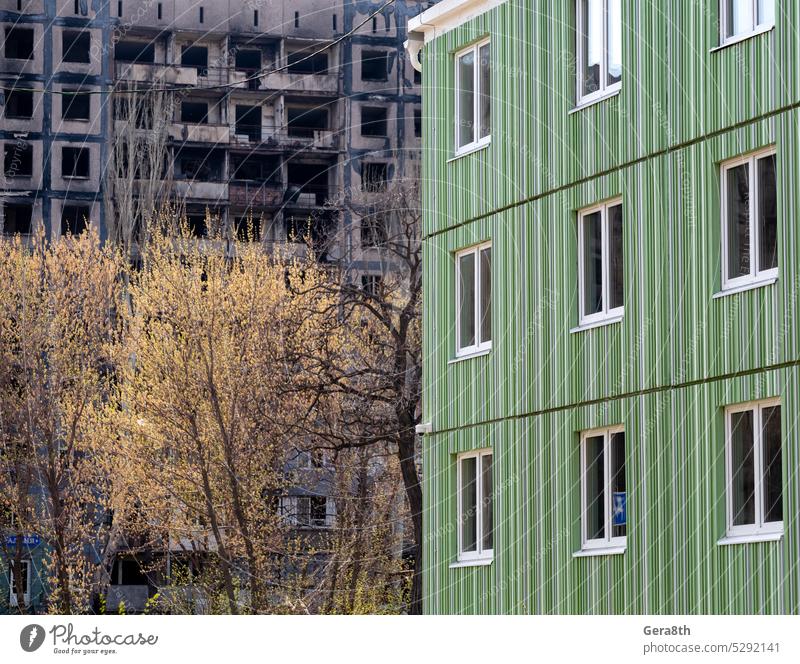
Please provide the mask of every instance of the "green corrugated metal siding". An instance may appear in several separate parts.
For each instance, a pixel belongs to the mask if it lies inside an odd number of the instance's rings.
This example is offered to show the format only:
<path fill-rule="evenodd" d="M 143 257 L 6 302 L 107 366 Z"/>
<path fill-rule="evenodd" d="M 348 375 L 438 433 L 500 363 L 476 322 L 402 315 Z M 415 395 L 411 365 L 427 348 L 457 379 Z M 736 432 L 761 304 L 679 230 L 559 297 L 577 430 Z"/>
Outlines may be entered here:
<path fill-rule="evenodd" d="M 424 79 L 424 378 L 424 411 L 435 432 L 424 439 L 425 511 L 425 606 L 432 613 L 482 612 L 585 613 L 800 612 L 800 564 L 797 413 L 800 396 L 800 353 L 797 309 L 800 292 L 800 239 L 794 226 L 800 125 L 796 4 L 778 2 L 776 29 L 717 52 L 717 2 L 679 3 L 623 0 L 624 87 L 620 95 L 573 114 L 574 3 L 509 2 L 426 44 Z M 783 400 L 784 536 L 780 542 L 717 546 L 725 531 L 723 406 L 778 395 Z M 772 144 L 777 146 L 780 275 L 777 284 L 713 300 L 720 287 L 719 161 Z M 620 422 L 626 427 L 629 505 L 628 548 L 624 555 L 573 559 L 579 547 L 578 431 Z M 623 197 L 625 228 L 625 316 L 622 323 L 570 334 L 577 321 L 576 209 L 613 196 Z M 495 452 L 495 558 L 491 566 L 450 569 L 456 556 L 455 453 L 491 444 Z M 492 38 L 493 75 L 492 142 L 489 148 L 452 161 L 453 51 L 488 33 Z M 454 363 L 454 250 L 488 239 L 493 240 L 493 348 L 491 354 Z"/>

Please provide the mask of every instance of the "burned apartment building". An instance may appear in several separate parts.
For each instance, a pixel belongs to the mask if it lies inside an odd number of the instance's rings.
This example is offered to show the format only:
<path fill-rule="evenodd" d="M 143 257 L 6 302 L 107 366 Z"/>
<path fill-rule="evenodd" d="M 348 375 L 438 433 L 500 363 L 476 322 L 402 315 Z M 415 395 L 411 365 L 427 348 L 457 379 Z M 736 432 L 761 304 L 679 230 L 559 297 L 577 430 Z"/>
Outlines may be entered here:
<path fill-rule="evenodd" d="M 363 273 L 379 269 L 380 257 L 372 233 L 363 231 L 364 201 L 395 177 L 413 174 L 418 165 L 421 126 L 418 76 L 404 56 L 405 22 L 431 3 L 333 2 L 324 6 L 312 1 L 242 0 L 223 4 L 196 0 L 0 0 L 0 115 L 0 132 L 4 161 L 0 223 L 4 234 L 31 234 L 41 227 L 49 238 L 80 231 L 90 219 L 105 238 L 121 214 L 113 203 L 119 164 L 109 167 L 129 119 L 123 111 L 126 97 L 149 89 L 164 90 L 168 100 L 156 110 L 166 113 L 163 172 L 150 174 L 170 199 L 178 202 L 194 233 L 205 234 L 208 215 L 241 237 L 278 245 L 310 235 L 323 247 L 322 259 L 346 262 Z"/>
<path fill-rule="evenodd" d="M 153 111 L 164 113 L 163 170 L 151 174 L 162 194 L 179 205 L 195 235 L 209 234 L 209 217 L 241 238 L 271 246 L 300 246 L 308 233 L 317 241 L 321 260 L 344 263 L 368 286 L 386 268 L 375 230 L 368 222 L 370 195 L 379 198 L 388 181 L 417 175 L 421 129 L 420 80 L 403 52 L 406 22 L 432 3 L 401 0 L 393 2 L 238 0 L 218 4 L 209 0 L 0 0 L 0 141 L 3 153 L 3 171 L 0 177 L 0 231 L 7 236 L 43 233 L 50 239 L 81 232 L 91 221 L 104 239 L 112 239 L 122 202 L 114 197 L 123 173 L 118 153 L 132 122 L 143 132 L 152 132 L 152 119 L 126 116 L 126 98 L 154 90 L 164 94 L 163 104 Z M 279 502 L 297 528 L 318 532 L 332 526 L 336 509 L 324 482 L 301 483 Z M 113 567 L 109 609 L 123 601 L 130 611 L 142 610 L 155 582 L 122 554 Z M 30 591 L 32 611 L 46 602 L 43 580 L 35 574 L 44 544 L 33 540 L 25 588 Z M 168 545 L 162 553 L 187 566 Z M 136 192 L 145 190 L 134 176 Z"/>

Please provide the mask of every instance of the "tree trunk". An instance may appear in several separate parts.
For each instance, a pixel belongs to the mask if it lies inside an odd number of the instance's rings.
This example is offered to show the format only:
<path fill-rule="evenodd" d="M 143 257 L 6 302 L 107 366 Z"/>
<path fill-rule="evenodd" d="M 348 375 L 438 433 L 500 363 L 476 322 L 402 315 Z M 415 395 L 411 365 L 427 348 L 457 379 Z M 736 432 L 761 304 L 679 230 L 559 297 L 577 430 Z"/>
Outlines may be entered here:
<path fill-rule="evenodd" d="M 423 509 L 422 492 L 416 461 L 416 434 L 414 430 L 415 418 L 404 413 L 397 418 L 400 423 L 400 433 L 398 437 L 398 456 L 413 526 L 414 544 L 414 564 L 409 611 L 410 615 L 421 615 L 423 610 L 422 601 L 422 546 L 423 530 L 422 513 Z"/>

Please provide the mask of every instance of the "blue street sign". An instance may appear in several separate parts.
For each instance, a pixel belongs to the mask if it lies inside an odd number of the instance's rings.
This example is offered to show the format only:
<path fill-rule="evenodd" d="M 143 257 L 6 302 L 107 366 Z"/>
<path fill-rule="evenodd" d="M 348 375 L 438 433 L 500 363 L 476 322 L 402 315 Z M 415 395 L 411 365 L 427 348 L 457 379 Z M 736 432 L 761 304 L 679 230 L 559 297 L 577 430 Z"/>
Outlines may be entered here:
<path fill-rule="evenodd" d="M 626 525 L 626 492 L 612 492 L 612 524 L 616 526 Z"/>
<path fill-rule="evenodd" d="M 37 535 L 26 535 L 22 537 L 22 545 L 26 547 L 34 547 L 39 546 L 41 542 L 41 538 Z M 6 546 L 16 546 L 18 537 L 15 534 L 10 536 L 6 536 L 5 540 Z"/>

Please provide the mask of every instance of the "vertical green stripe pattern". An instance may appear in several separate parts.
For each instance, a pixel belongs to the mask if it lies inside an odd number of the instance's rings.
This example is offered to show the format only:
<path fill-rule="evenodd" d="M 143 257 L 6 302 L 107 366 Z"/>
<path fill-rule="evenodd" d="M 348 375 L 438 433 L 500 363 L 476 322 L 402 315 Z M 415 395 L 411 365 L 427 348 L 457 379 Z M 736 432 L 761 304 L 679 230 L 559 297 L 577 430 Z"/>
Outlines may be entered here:
<path fill-rule="evenodd" d="M 777 2 L 776 29 L 718 50 L 718 2 L 668 3 L 650 0 L 623 0 L 623 88 L 619 95 L 574 113 L 574 3 L 511 0 L 430 41 L 424 52 L 424 249 L 424 416 L 434 427 L 423 443 L 425 514 L 425 611 L 433 613 L 800 613 L 800 502 L 797 415 L 800 398 L 800 326 L 796 325 L 800 276 L 800 243 L 794 218 L 798 185 L 800 70 L 795 26 L 800 24 L 798 3 Z M 724 408 L 727 404 L 780 396 L 783 408 L 784 535 L 781 541 L 724 546 L 716 544 L 725 533 Z M 775 284 L 720 298 L 720 162 L 772 144 L 777 147 L 779 279 Z M 626 553 L 613 556 L 573 557 L 580 546 L 579 431 L 621 423 L 626 430 L 629 519 Z M 571 334 L 578 322 L 576 211 L 616 195 L 624 199 L 625 312 L 623 322 Z M 456 559 L 455 454 L 488 446 L 494 448 L 495 543 L 493 564 L 481 567 L 450 567 Z M 489 238 L 493 244 L 493 349 L 485 356 L 454 362 L 454 251 Z M 453 51 L 488 34 L 492 44 L 492 142 L 487 148 L 453 160 Z"/>

